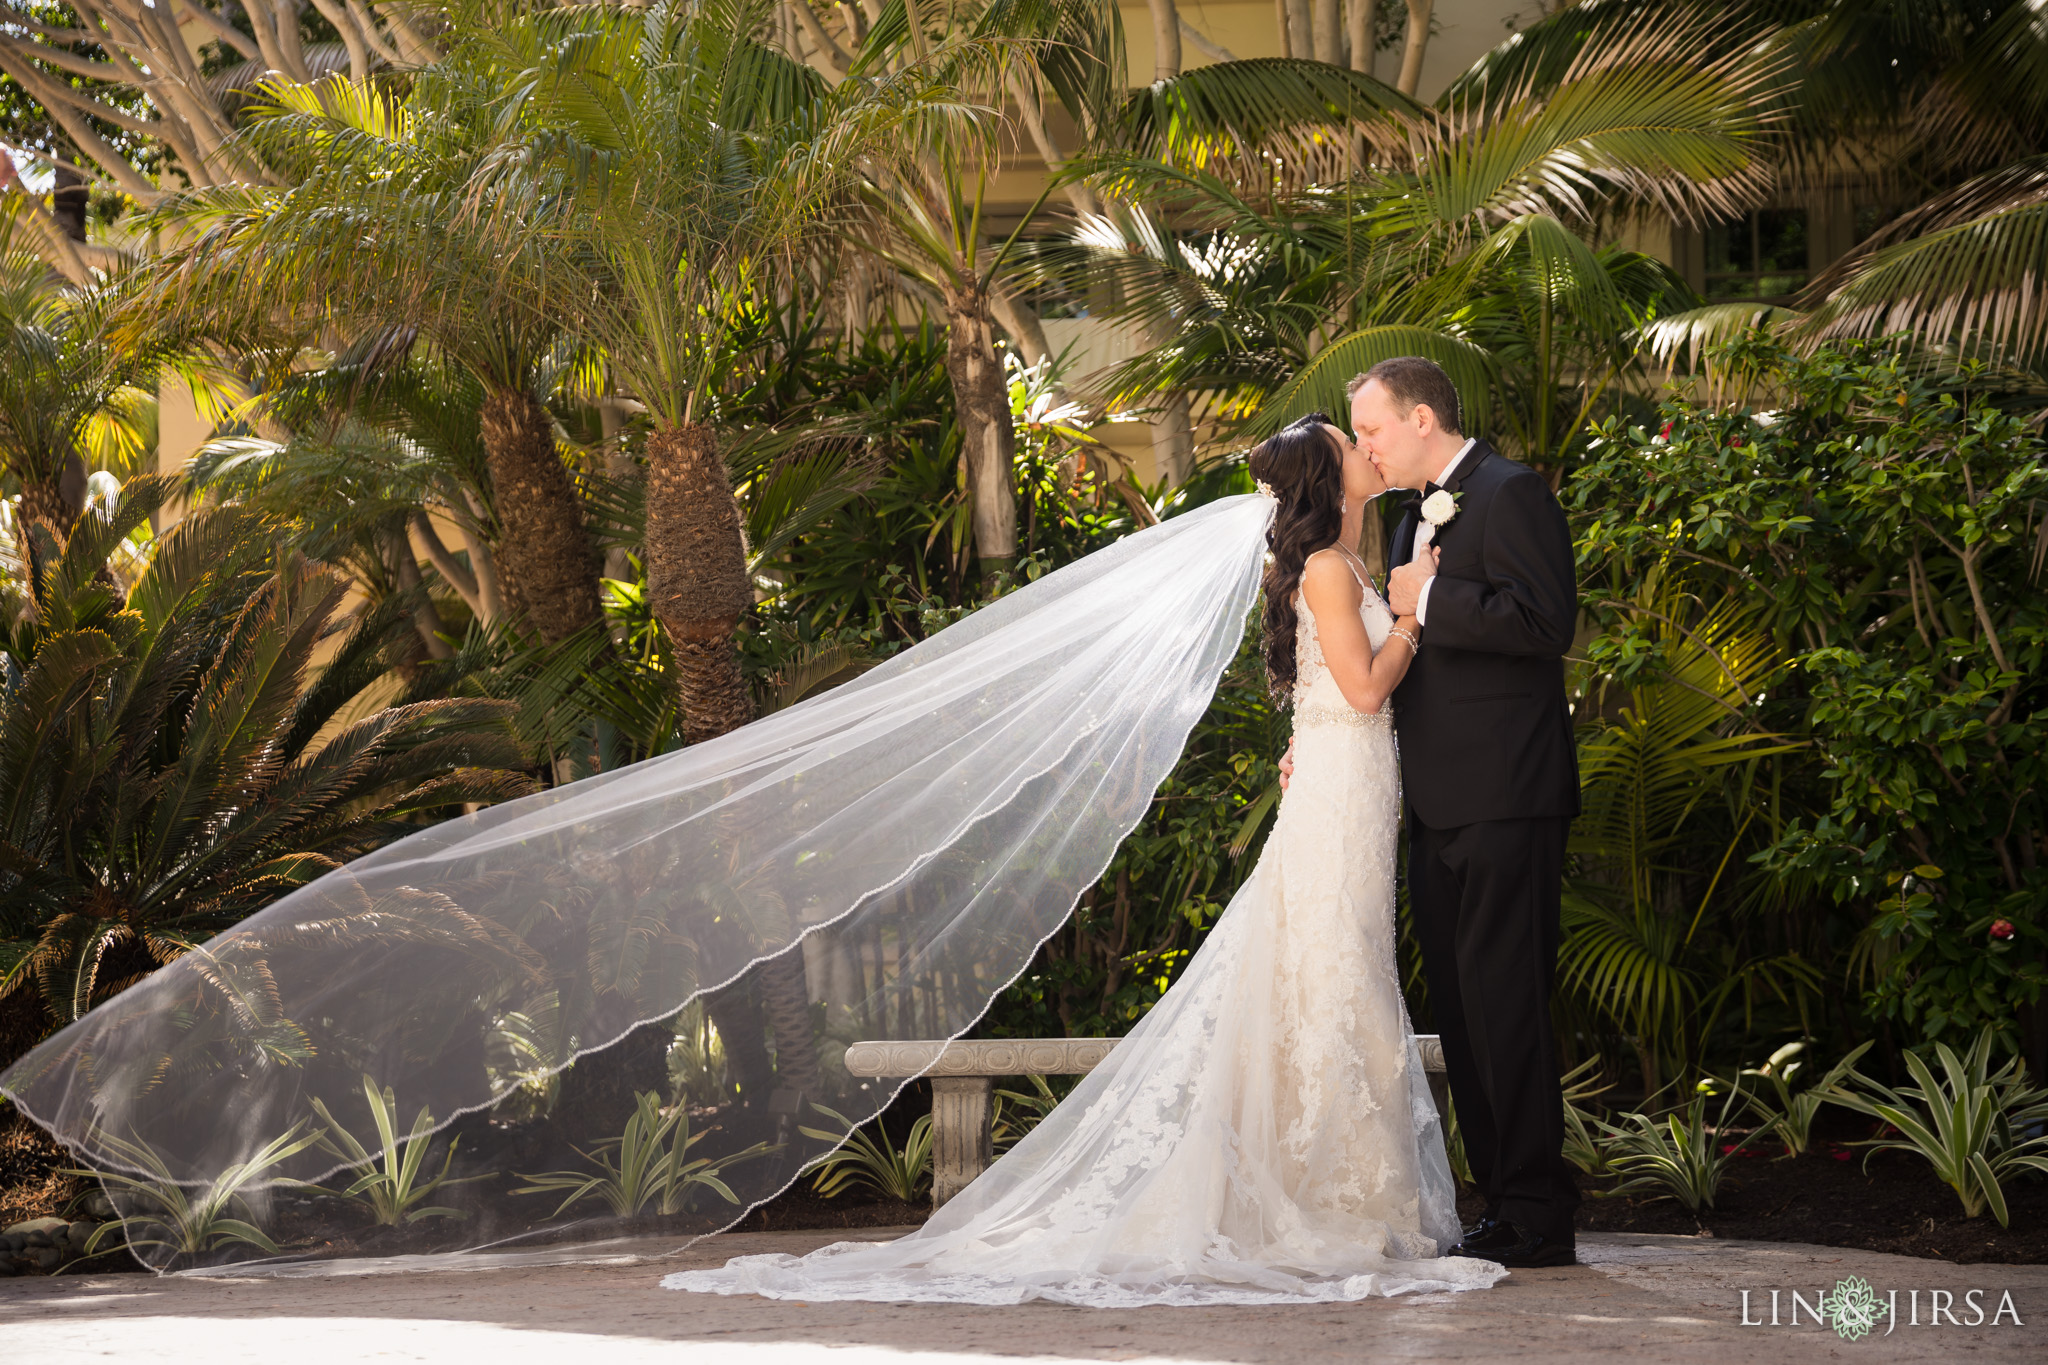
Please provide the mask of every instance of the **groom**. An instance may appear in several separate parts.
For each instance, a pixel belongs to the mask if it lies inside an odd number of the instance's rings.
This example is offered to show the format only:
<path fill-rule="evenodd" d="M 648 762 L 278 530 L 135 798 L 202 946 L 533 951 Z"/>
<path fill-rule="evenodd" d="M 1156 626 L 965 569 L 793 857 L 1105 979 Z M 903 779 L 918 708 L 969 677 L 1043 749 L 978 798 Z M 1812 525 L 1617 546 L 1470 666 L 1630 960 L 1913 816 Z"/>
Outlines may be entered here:
<path fill-rule="evenodd" d="M 1417 615 L 1422 647 L 1393 697 L 1409 829 L 1409 896 L 1467 1158 L 1487 1206 L 1453 1251 L 1519 1267 L 1573 1264 L 1576 1185 L 1563 1158 L 1562 1100 L 1549 1003 L 1560 937 L 1560 885 L 1568 826 L 1579 807 L 1576 759 L 1561 662 L 1573 639 L 1576 614 L 1574 559 L 1566 520 L 1544 477 L 1463 433 L 1458 394 L 1445 372 L 1427 359 L 1407 357 L 1382 361 L 1349 385 L 1353 431 L 1390 486 L 1415 490 L 1390 545 L 1389 605 L 1397 615 Z"/>

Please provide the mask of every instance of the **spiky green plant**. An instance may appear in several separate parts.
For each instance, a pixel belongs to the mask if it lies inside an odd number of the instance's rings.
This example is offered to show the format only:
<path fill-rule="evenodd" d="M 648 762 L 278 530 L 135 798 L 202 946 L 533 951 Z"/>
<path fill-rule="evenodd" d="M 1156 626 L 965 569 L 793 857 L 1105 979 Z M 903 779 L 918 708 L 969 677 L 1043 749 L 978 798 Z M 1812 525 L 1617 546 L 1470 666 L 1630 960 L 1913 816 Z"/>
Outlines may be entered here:
<path fill-rule="evenodd" d="M 918 1118 L 901 1148 L 892 1144 L 878 1122 L 873 1137 L 836 1111 L 814 1102 L 812 1107 L 842 1125 L 842 1133 L 802 1126 L 799 1131 L 805 1136 L 824 1141 L 844 1143 L 838 1149 L 815 1160 L 808 1169 L 813 1173 L 813 1188 L 826 1197 L 833 1197 L 854 1185 L 864 1185 L 890 1198 L 912 1203 L 928 1190 L 932 1175 L 932 1117 L 928 1114 Z"/>
<path fill-rule="evenodd" d="M 1811 1147 L 1811 1125 L 1822 1104 L 1830 1101 L 1830 1093 L 1852 1073 L 1856 1062 L 1873 1044 L 1867 1041 L 1853 1049 L 1820 1079 L 1795 1090 L 1793 1080 L 1804 1067 L 1805 1040 L 1795 1040 L 1776 1049 L 1763 1067 L 1743 1070 L 1742 1075 L 1757 1077 L 1769 1085 L 1776 1097 L 1776 1104 L 1753 1088 L 1747 1092 L 1753 1110 L 1785 1146 L 1787 1156 L 1803 1156 Z"/>
<path fill-rule="evenodd" d="M 93 1144 L 126 1169 L 70 1170 L 71 1174 L 99 1180 L 116 1192 L 117 1207 L 131 1212 L 96 1229 L 84 1252 L 95 1254 L 104 1241 L 123 1236 L 132 1249 L 161 1248 L 175 1255 L 195 1255 L 234 1245 L 248 1245 L 275 1256 L 280 1250 L 265 1232 L 236 1211 L 247 1212 L 244 1191 L 279 1164 L 318 1142 L 320 1132 L 303 1133 L 303 1122 L 263 1146 L 246 1161 L 227 1167 L 197 1192 L 174 1177 L 161 1157 L 145 1143 L 98 1134 Z"/>
<path fill-rule="evenodd" d="M 1664 1191 L 1658 1198 L 1675 1198 L 1694 1215 L 1712 1207 L 1727 1168 L 1734 1158 L 1769 1129 L 1756 1128 L 1732 1144 L 1720 1140 L 1743 1103 L 1739 1087 L 1730 1087 L 1725 1093 L 1714 1124 L 1705 1119 L 1709 1094 L 1704 1086 L 1696 1090 L 1688 1105 L 1658 1118 L 1634 1111 L 1623 1114 L 1621 1124 L 1598 1123 L 1606 1139 L 1608 1165 L 1629 1178 L 1608 1193 L 1616 1195 L 1646 1188 Z"/>
<path fill-rule="evenodd" d="M 1598 1085 L 1596 1071 L 1600 1058 L 1587 1059 L 1571 1069 L 1561 1078 L 1565 1128 L 1564 1156 L 1579 1169 L 1595 1176 L 1609 1173 L 1608 1152 L 1598 1132 L 1600 1120 L 1580 1103 L 1613 1087 Z"/>
<path fill-rule="evenodd" d="M 1933 1051 L 1942 1073 L 1938 1076 L 1918 1051 L 1907 1051 L 1903 1061 L 1916 1084 L 1895 1089 L 1854 1069 L 1824 1092 L 1826 1099 L 1885 1121 L 1899 1136 L 1872 1140 L 1865 1161 L 1880 1150 L 1900 1150 L 1922 1157 L 1956 1194 L 1967 1217 L 1976 1218 L 1988 1208 L 2003 1227 L 2009 1225 L 2009 1209 L 2002 1183 L 2023 1171 L 2048 1172 L 2048 1133 L 2027 1137 L 2029 1130 L 2048 1122 L 2048 1091 L 2030 1082 L 2024 1060 L 2014 1055 L 1995 1071 L 1989 1067 L 1997 1033 L 1987 1027 L 1961 1057 L 1945 1043 L 1935 1043 Z"/>
<path fill-rule="evenodd" d="M 379 1145 L 373 1152 L 332 1117 L 323 1100 L 315 1096 L 311 1106 L 327 1128 L 318 1138 L 318 1146 L 347 1163 L 347 1172 L 357 1177 L 341 1194 L 369 1208 L 377 1226 L 392 1226 L 433 1218 L 462 1219 L 468 1215 L 447 1205 L 418 1205 L 446 1184 L 457 1144 L 450 1140 L 440 1172 L 429 1179 L 421 1178 L 434 1128 L 431 1111 L 422 1105 L 407 1136 L 398 1136 L 396 1102 L 391 1087 L 379 1088 L 367 1074 L 362 1079 L 364 1095 L 377 1130 Z"/>
<path fill-rule="evenodd" d="M 406 831 L 418 818 L 526 792 L 520 754 L 505 729 L 505 702 L 427 699 L 444 678 L 424 669 L 390 704 L 350 720 L 348 710 L 408 652 L 397 604 L 359 616 L 322 667 L 313 662 L 335 623 L 346 588 L 334 575 L 273 552 L 272 525 L 246 508 L 199 509 L 162 537 L 147 567 L 125 596 L 99 574 L 110 552 L 170 496 L 171 482 L 151 475 L 131 481 L 117 506 L 98 504 L 74 526 L 60 553 L 48 534 L 42 571 L 0 590 L 6 669 L 0 675 L 0 836 L 9 851 L 0 879 L 0 996 L 33 991 L 51 1025 L 72 1021 L 131 982 L 317 875 Z"/>
<path fill-rule="evenodd" d="M 621 1136 L 597 1144 L 593 1151 L 581 1153 L 599 1172 L 557 1171 L 521 1177 L 530 1183 L 513 1191 L 516 1195 L 568 1192 L 553 1217 L 585 1199 L 599 1199 L 618 1217 L 635 1217 L 652 1204 L 658 1214 L 669 1215 L 693 1209 L 698 1190 L 707 1190 L 733 1205 L 739 1200 L 720 1175 L 728 1166 L 769 1155 L 776 1146 L 762 1142 L 722 1158 L 688 1157 L 689 1150 L 709 1134 L 690 1132 L 687 1106 L 679 1103 L 663 1115 L 658 1095 L 651 1091 L 638 1094 L 636 1110 Z"/>

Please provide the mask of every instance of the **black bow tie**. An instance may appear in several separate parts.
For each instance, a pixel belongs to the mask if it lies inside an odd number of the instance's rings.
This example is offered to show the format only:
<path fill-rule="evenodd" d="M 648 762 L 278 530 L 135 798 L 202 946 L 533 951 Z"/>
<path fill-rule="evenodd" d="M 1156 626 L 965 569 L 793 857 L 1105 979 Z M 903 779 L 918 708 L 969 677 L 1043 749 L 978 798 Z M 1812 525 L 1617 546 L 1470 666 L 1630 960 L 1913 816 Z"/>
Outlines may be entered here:
<path fill-rule="evenodd" d="M 1435 493 L 1443 490 L 1442 486 L 1432 481 L 1426 483 L 1421 497 L 1427 498 Z"/>

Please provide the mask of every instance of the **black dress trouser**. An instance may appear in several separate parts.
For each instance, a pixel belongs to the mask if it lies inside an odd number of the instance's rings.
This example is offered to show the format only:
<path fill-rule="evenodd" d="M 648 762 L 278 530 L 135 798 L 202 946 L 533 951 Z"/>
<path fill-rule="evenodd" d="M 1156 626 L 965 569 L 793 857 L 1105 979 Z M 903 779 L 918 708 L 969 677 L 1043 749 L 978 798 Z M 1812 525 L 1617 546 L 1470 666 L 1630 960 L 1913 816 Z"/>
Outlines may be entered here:
<path fill-rule="evenodd" d="M 1572 1214 L 1580 1196 L 1563 1156 L 1562 1096 L 1550 1008 L 1561 930 L 1561 876 L 1569 821 L 1560 817 L 1485 821 L 1443 830 L 1426 827 L 1410 810 L 1409 896 L 1422 951 L 1431 1007 L 1442 1039 L 1449 1085 L 1472 1174 L 1486 1201 L 1486 1212 L 1569 1246 L 1573 1244 Z"/>

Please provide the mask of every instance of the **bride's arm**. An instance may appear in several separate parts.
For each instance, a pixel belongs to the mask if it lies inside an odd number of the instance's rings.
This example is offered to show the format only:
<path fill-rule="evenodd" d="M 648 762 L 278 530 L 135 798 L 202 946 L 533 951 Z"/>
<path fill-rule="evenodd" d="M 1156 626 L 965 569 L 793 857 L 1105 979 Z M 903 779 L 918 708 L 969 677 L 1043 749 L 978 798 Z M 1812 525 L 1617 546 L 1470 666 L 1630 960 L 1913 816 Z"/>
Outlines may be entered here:
<path fill-rule="evenodd" d="M 1377 714 L 1406 673 L 1414 655 L 1406 640 L 1397 635 L 1375 657 L 1359 610 L 1364 593 L 1348 567 L 1334 555 L 1311 558 L 1303 576 L 1303 595 L 1314 618 L 1319 642 L 1327 667 L 1349 705 L 1362 713 Z M 1395 628 L 1417 637 L 1421 631 L 1413 615 L 1399 618 Z"/>

